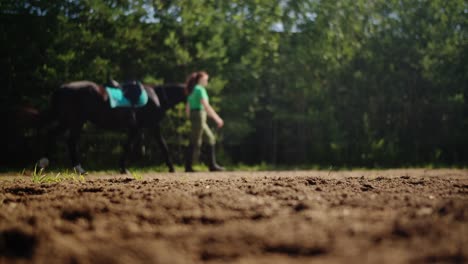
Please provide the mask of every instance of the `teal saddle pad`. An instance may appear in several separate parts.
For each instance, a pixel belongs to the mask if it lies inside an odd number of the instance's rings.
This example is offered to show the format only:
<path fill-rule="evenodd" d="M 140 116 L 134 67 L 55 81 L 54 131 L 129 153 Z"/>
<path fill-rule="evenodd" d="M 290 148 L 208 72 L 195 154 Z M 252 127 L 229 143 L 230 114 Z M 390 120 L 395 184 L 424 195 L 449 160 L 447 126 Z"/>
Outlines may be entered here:
<path fill-rule="evenodd" d="M 146 91 L 147 90 L 142 89 L 141 92 L 140 96 L 136 102 L 135 104 L 132 104 L 129 99 L 127 99 L 124 95 L 123 90 L 119 88 L 109 87 L 105 87 L 108 94 L 111 108 L 122 107 L 140 107 L 145 106 L 148 101 L 148 95 Z"/>

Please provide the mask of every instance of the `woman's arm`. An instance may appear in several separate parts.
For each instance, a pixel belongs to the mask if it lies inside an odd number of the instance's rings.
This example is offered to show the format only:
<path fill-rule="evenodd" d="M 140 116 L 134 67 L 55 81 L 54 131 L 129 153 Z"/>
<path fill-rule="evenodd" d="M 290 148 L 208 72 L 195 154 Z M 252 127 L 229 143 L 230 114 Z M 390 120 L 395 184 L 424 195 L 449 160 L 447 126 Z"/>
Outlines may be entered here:
<path fill-rule="evenodd" d="M 201 99 L 201 102 L 207 112 L 208 116 L 210 116 L 216 123 L 218 127 L 219 128 L 223 127 L 224 123 L 224 122 L 219 116 L 216 112 L 211 106 L 207 100 L 203 99 Z"/>
<path fill-rule="evenodd" d="M 186 104 L 185 111 L 187 118 L 190 118 L 190 106 L 188 102 Z"/>

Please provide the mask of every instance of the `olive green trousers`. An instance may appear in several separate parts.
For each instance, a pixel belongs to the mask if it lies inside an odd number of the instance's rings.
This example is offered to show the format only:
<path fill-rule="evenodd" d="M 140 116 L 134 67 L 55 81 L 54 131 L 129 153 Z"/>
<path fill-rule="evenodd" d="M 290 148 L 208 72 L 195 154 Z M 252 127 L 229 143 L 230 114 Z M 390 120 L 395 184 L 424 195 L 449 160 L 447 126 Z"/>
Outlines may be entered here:
<path fill-rule="evenodd" d="M 207 115 L 206 111 L 202 110 L 192 110 L 190 113 L 191 128 L 190 139 L 190 143 L 193 147 L 192 160 L 194 163 L 198 162 L 201 146 L 204 141 L 210 145 L 210 146 L 214 146 L 216 142 L 215 136 L 209 127 L 207 123 Z"/>

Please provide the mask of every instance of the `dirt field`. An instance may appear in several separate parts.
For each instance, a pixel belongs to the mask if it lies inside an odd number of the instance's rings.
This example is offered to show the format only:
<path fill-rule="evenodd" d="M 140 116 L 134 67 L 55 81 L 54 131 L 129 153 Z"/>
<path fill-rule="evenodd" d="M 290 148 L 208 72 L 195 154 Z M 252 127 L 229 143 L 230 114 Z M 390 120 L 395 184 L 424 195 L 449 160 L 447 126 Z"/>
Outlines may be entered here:
<path fill-rule="evenodd" d="M 66 181 L 52 184 L 35 184 L 27 177 L 14 177 L 4 176 L 0 178 L 0 263 L 254 263 L 468 263 L 468 170 L 389 170 L 376 171 L 329 172 L 325 171 L 253 172 L 145 174 L 141 180 L 119 175 L 91 175 L 83 182 Z"/>

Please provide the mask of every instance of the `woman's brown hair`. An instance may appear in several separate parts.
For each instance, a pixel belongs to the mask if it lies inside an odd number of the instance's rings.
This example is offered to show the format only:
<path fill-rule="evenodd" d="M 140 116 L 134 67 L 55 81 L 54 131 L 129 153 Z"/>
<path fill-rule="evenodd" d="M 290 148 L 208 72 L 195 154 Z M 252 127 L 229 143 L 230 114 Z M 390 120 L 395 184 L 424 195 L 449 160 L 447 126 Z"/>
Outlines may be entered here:
<path fill-rule="evenodd" d="M 185 92 L 187 96 L 191 94 L 192 93 L 195 86 L 199 81 L 201 77 L 205 75 L 208 76 L 207 72 L 203 71 L 199 71 L 197 72 L 193 72 L 193 73 L 189 75 L 185 84 Z"/>

